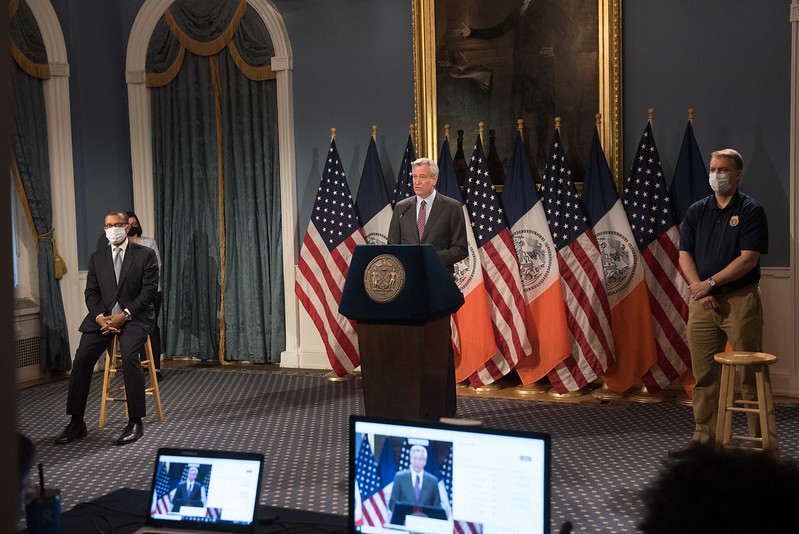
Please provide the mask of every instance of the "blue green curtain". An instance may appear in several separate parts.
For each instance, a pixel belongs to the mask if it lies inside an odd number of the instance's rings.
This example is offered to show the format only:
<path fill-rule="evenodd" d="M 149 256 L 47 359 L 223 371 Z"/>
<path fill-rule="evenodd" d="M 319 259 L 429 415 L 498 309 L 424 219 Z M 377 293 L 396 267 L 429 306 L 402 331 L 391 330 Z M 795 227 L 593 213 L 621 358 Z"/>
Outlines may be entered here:
<path fill-rule="evenodd" d="M 276 88 L 269 62 L 274 53 L 269 34 L 257 14 L 244 1 L 176 1 L 155 28 L 147 53 L 147 83 L 151 88 L 157 235 L 164 259 L 162 274 L 165 354 L 258 363 L 279 361 L 285 338 Z"/>
<path fill-rule="evenodd" d="M 71 369 L 71 358 L 66 321 L 60 285 L 55 274 L 54 230 L 52 226 L 52 200 L 49 167 L 49 155 L 43 83 L 49 74 L 46 51 L 38 26 L 32 13 L 24 0 L 12 3 L 11 34 L 14 63 L 12 67 L 14 132 L 13 143 L 13 173 L 18 183 L 18 188 L 26 206 L 26 213 L 36 235 L 40 317 L 40 362 L 42 367 L 54 371 L 65 371 Z"/>

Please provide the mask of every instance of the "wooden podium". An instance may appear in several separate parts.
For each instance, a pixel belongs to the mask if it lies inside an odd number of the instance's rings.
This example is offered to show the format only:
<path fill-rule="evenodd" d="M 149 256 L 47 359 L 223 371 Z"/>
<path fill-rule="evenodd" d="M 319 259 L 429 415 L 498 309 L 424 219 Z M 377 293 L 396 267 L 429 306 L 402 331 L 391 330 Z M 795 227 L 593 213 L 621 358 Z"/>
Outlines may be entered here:
<path fill-rule="evenodd" d="M 341 314 L 356 322 L 362 373 L 365 410 L 368 416 L 411 419 L 437 419 L 445 415 L 447 369 L 450 347 L 450 315 L 464 303 L 463 296 L 431 245 L 359 245 L 355 250 L 343 291 L 339 309 Z"/>

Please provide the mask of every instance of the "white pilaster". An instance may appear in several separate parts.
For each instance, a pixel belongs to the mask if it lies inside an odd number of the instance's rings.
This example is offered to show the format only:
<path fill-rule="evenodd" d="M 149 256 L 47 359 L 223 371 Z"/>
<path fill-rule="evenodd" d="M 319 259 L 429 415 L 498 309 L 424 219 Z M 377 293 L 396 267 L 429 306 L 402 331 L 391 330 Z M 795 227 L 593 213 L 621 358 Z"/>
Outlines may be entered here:
<path fill-rule="evenodd" d="M 43 87 L 45 101 L 50 163 L 53 222 L 58 248 L 67 265 L 68 272 L 60 283 L 70 344 L 73 351 L 77 348 L 79 337 L 78 327 L 85 313 L 78 271 L 77 251 L 76 210 L 74 186 L 74 175 L 69 86 L 69 67 L 64 37 L 56 14 L 49 0 L 27 0 L 39 26 L 47 52 L 51 73 L 50 79 L 44 82 Z"/>

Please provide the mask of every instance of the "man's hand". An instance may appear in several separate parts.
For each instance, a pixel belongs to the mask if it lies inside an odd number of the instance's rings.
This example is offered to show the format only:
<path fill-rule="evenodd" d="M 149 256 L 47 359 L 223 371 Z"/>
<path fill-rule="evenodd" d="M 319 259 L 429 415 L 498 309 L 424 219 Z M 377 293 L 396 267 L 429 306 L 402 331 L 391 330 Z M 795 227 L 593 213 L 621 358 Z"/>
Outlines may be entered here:
<path fill-rule="evenodd" d="M 712 288 L 708 282 L 704 281 L 700 281 L 689 285 L 689 289 L 694 300 L 700 300 L 709 295 Z"/>
<path fill-rule="evenodd" d="M 106 316 L 99 316 L 96 321 L 100 327 L 101 331 L 104 335 L 113 335 L 121 332 L 121 328 L 124 323 L 126 318 L 124 313 L 119 313 Z"/>
<path fill-rule="evenodd" d="M 452 30 L 453 33 L 463 39 L 467 39 L 471 33 L 471 29 L 466 23 L 461 23 L 461 27 L 457 29 Z"/>
<path fill-rule="evenodd" d="M 707 296 L 701 299 L 697 299 L 702 307 L 706 310 L 711 310 L 719 308 L 719 304 L 717 300 L 712 296 Z"/>

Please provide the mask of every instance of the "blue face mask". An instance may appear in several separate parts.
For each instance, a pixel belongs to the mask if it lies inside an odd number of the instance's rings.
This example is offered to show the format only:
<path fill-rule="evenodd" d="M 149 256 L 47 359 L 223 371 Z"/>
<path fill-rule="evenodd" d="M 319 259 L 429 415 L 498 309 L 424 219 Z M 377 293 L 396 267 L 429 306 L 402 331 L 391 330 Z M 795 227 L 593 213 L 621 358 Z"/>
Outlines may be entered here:
<path fill-rule="evenodd" d="M 709 184 L 712 190 L 715 192 L 723 195 L 730 191 L 732 187 L 729 180 L 730 176 L 728 173 L 724 174 L 720 173 L 712 172 L 709 175 Z"/>

